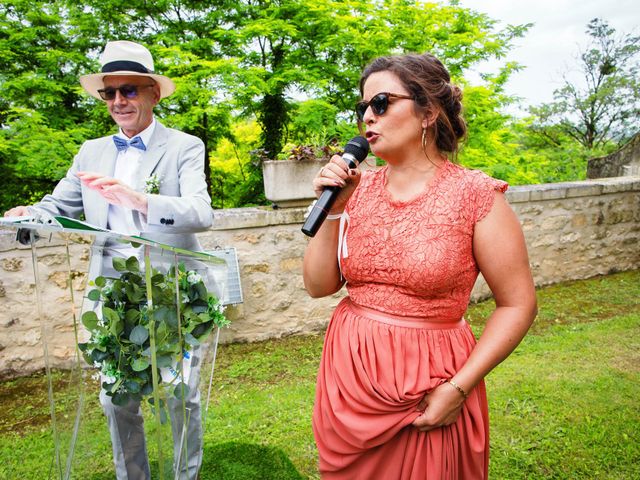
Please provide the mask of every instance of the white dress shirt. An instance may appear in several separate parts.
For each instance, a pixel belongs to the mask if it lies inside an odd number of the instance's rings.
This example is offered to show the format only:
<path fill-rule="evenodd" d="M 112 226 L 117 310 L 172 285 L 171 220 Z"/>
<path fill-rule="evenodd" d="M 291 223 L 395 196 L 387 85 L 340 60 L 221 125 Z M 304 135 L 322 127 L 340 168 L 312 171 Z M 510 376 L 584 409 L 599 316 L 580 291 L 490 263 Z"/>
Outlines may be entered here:
<path fill-rule="evenodd" d="M 140 159 L 144 151 L 134 147 L 130 147 L 125 150 L 119 151 L 116 160 L 113 177 L 119 180 L 130 187 L 135 189 L 136 180 L 135 175 L 139 167 Z M 110 204 L 107 221 L 107 228 L 115 232 L 124 234 L 135 235 L 141 234 L 134 224 L 131 209 Z M 156 121 L 154 117 L 152 123 L 144 130 L 136 136 L 140 137 L 144 144 L 148 146 L 150 140 L 156 125 Z M 137 254 L 137 249 L 123 244 L 117 247 L 118 252 L 118 256 L 129 256 Z M 128 141 L 132 140 L 120 129 L 118 136 Z"/>

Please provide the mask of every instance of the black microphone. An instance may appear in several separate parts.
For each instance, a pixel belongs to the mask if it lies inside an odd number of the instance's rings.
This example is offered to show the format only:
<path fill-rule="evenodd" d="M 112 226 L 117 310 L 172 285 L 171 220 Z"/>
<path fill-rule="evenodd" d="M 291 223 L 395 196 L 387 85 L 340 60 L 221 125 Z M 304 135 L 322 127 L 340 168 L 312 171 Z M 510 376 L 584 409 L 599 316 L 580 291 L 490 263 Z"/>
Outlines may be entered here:
<path fill-rule="evenodd" d="M 319 198 L 313 206 L 302 228 L 302 232 L 306 235 L 312 237 L 316 234 L 334 203 L 340 191 L 340 187 L 325 187 Z M 356 168 L 360 162 L 367 157 L 369 150 L 369 143 L 363 136 L 356 136 L 349 141 L 345 146 L 342 157 L 350 169 Z"/>

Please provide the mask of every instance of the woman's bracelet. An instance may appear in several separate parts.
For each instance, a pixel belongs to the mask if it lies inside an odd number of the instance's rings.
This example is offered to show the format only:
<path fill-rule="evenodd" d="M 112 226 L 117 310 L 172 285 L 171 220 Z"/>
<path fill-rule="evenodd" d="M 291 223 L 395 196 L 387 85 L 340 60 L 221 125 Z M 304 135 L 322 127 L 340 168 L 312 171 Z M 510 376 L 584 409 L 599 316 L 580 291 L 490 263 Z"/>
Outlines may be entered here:
<path fill-rule="evenodd" d="M 458 390 L 461 395 L 466 399 L 468 398 L 468 395 L 466 391 L 455 382 L 451 379 L 450 379 L 446 382 L 448 383 Z"/>
<path fill-rule="evenodd" d="M 326 216 L 326 220 L 337 220 L 341 218 L 344 212 L 339 212 L 341 213 L 334 214 L 330 214 Z"/>

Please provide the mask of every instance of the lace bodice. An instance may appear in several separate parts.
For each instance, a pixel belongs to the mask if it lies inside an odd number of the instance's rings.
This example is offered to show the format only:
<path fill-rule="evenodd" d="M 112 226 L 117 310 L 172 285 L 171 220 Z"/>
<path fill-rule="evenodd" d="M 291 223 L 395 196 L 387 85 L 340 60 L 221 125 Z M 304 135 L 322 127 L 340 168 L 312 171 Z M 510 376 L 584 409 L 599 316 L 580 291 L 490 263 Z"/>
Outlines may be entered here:
<path fill-rule="evenodd" d="M 432 321 L 451 321 L 462 318 L 479 271 L 471 250 L 474 227 L 491 209 L 496 191 L 506 192 L 507 183 L 492 178 L 479 171 L 469 170 L 450 162 L 445 162 L 425 189 L 419 196 L 407 202 L 394 202 L 385 187 L 388 167 L 365 172 L 358 187 L 347 204 L 346 211 L 348 219 L 341 256 L 341 270 L 347 282 L 347 290 L 352 300 L 358 304 L 397 315 L 424 317 Z"/>

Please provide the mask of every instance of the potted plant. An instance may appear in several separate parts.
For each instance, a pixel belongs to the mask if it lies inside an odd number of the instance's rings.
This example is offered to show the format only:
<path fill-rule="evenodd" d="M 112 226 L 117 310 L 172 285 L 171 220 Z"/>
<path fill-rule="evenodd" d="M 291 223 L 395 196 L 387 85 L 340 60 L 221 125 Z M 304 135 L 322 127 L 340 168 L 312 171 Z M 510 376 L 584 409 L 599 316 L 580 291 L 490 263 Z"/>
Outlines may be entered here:
<path fill-rule="evenodd" d="M 270 160 L 264 160 L 262 163 L 265 197 L 277 207 L 285 207 L 308 206 L 315 198 L 312 182 L 317 173 L 330 159 L 333 155 L 342 153 L 342 148 L 334 142 L 328 145 L 321 147 L 309 145 L 301 145 L 291 148 L 286 159 Z M 375 162 L 361 162 L 361 169 L 375 168 Z"/>

